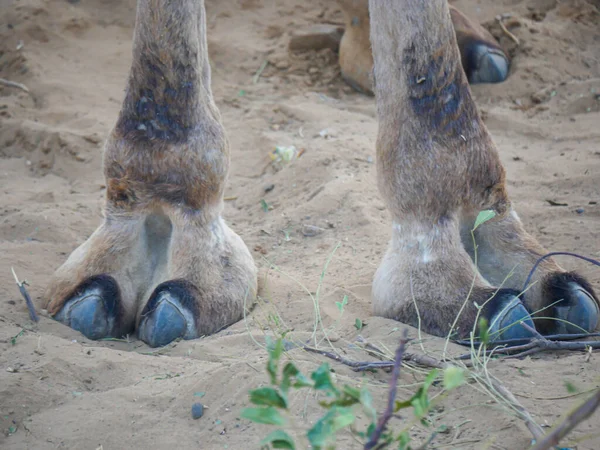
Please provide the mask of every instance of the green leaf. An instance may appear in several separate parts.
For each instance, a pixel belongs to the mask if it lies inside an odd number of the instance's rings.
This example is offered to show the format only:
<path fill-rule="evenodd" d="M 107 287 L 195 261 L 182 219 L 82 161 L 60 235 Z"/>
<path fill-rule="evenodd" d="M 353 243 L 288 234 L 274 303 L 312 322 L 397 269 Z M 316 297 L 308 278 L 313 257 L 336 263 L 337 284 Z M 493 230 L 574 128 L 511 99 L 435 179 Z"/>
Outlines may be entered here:
<path fill-rule="evenodd" d="M 496 212 L 492 210 L 486 210 L 479 212 L 479 213 L 477 217 L 473 228 L 472 231 L 475 231 L 479 226 L 492 219 L 496 216 Z"/>
<path fill-rule="evenodd" d="M 407 408 L 412 406 L 412 400 L 413 398 L 410 399 L 405 401 L 396 401 L 395 404 L 394 412 L 398 412 L 399 410 Z"/>
<path fill-rule="evenodd" d="M 241 411 L 240 417 L 251 421 L 256 423 L 272 425 L 277 425 L 282 426 L 286 424 L 286 420 L 276 408 L 270 406 L 268 407 L 246 408 Z"/>
<path fill-rule="evenodd" d="M 357 403 L 360 402 L 361 391 L 359 389 L 346 385 L 345 385 L 342 390 L 344 394 L 345 395 L 349 398 L 355 400 Z"/>
<path fill-rule="evenodd" d="M 271 387 L 265 387 L 256 389 L 250 391 L 250 402 L 257 405 L 273 406 L 279 408 L 287 408 L 287 402 L 281 394 Z"/>
<path fill-rule="evenodd" d="M 425 391 L 426 392 L 433 383 L 437 377 L 438 375 L 438 370 L 436 369 L 432 369 L 426 377 L 424 381 L 423 385 L 421 389 Z"/>
<path fill-rule="evenodd" d="M 444 371 L 444 379 L 443 381 L 445 390 L 450 390 L 455 388 L 463 384 L 465 380 L 464 372 L 461 368 L 454 366 L 448 366 Z"/>
<path fill-rule="evenodd" d="M 376 411 L 372 404 L 372 397 L 370 393 L 367 388 L 363 388 L 360 392 L 360 402 L 363 408 L 369 419 L 373 422 L 377 421 L 377 416 Z"/>
<path fill-rule="evenodd" d="M 288 362 L 284 367 L 283 372 L 283 378 L 280 387 L 282 391 L 287 393 L 290 386 L 292 386 L 295 388 L 312 387 L 313 383 L 302 374 L 299 370 L 292 362 Z"/>
<path fill-rule="evenodd" d="M 428 410 L 429 406 L 429 401 L 426 393 L 422 392 L 420 395 L 416 396 L 412 399 L 411 403 L 413 407 L 415 416 L 421 418 L 425 416 Z"/>
<path fill-rule="evenodd" d="M 269 206 L 267 202 L 263 199 L 261 199 L 260 203 L 261 207 L 264 212 L 268 212 L 269 210 Z"/>
<path fill-rule="evenodd" d="M 315 424 L 307 433 L 307 437 L 310 443 L 313 448 L 318 449 L 322 448 L 326 443 L 333 435 L 333 432 L 331 426 L 331 416 L 336 413 L 332 409 L 319 420 Z"/>
<path fill-rule="evenodd" d="M 348 303 L 348 297 L 346 294 L 343 298 L 342 302 L 335 302 L 337 307 L 341 314 L 343 312 L 344 308 Z"/>
<path fill-rule="evenodd" d="M 20 329 L 22 330 L 16 335 L 11 338 L 11 345 L 16 345 L 17 339 L 23 335 L 25 331 L 24 329 Z"/>
<path fill-rule="evenodd" d="M 342 408 L 334 406 L 308 431 L 307 436 L 313 448 L 321 448 L 326 445 L 328 441 L 335 437 L 336 432 L 353 424 L 355 420 L 355 416 L 350 408 Z"/>
<path fill-rule="evenodd" d="M 292 438 L 289 434 L 282 430 L 276 430 L 271 433 L 264 439 L 260 443 L 260 447 L 270 444 L 273 448 L 278 449 L 284 449 L 295 450 L 296 447 Z"/>
<path fill-rule="evenodd" d="M 337 414 L 333 417 L 332 425 L 334 433 L 354 423 L 355 419 L 355 415 L 350 408 L 336 408 Z"/>
<path fill-rule="evenodd" d="M 320 366 L 311 374 L 311 378 L 314 382 L 314 386 L 313 386 L 315 390 L 324 390 L 329 391 L 333 393 L 339 393 L 338 389 L 334 385 L 330 373 L 330 368 L 328 363 L 325 363 Z"/>
<path fill-rule="evenodd" d="M 574 394 L 578 392 L 578 390 L 576 386 L 571 382 L 567 381 L 564 381 L 564 384 L 566 389 L 569 394 Z"/>
<path fill-rule="evenodd" d="M 341 396 L 337 391 L 335 392 L 336 396 L 333 401 L 324 401 L 318 402 L 321 406 L 328 409 L 334 406 L 345 407 L 352 406 L 360 403 L 360 399 L 361 391 L 357 389 L 347 385 L 342 388 Z"/>
<path fill-rule="evenodd" d="M 370 437 L 372 435 L 376 428 L 376 423 L 374 422 L 372 422 L 367 429 L 367 436 Z"/>
<path fill-rule="evenodd" d="M 18 428 L 14 425 L 13 425 L 8 428 L 8 434 L 11 435 L 15 433 L 16 433 L 17 429 Z"/>
<path fill-rule="evenodd" d="M 407 450 L 409 449 L 408 444 L 409 444 L 411 439 L 409 434 L 407 431 L 403 431 L 398 437 L 399 445 L 399 450 Z"/>
<path fill-rule="evenodd" d="M 354 325 L 356 329 L 360 331 L 363 327 L 363 323 L 361 319 L 357 318 L 356 317 L 355 323 Z"/>

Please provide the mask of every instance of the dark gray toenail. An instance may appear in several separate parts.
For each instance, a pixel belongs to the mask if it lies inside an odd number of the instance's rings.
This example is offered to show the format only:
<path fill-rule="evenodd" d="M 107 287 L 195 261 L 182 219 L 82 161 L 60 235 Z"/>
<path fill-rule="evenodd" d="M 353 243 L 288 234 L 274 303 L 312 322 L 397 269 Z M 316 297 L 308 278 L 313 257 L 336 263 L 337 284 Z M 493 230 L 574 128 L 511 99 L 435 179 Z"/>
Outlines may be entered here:
<path fill-rule="evenodd" d="M 107 335 L 109 326 L 105 308 L 102 298 L 96 295 L 90 295 L 76 302 L 71 306 L 69 314 L 70 318 L 70 327 L 80 332 L 90 339 L 99 339 Z"/>
<path fill-rule="evenodd" d="M 54 319 L 80 332 L 89 339 L 95 340 L 109 336 L 112 327 L 106 309 L 103 299 L 100 295 L 92 294 L 81 297 L 77 297 L 66 302 L 62 309 L 54 316 Z"/>
<path fill-rule="evenodd" d="M 115 280 L 111 275 L 101 274 L 89 278 L 79 285 L 65 302 L 62 308 L 52 318 L 80 332 L 88 338 L 93 340 L 108 337 L 120 337 L 125 331 L 119 328 L 120 308 L 120 290 Z"/>
<path fill-rule="evenodd" d="M 174 340 L 185 336 L 188 326 L 188 322 L 177 301 L 169 298 L 164 294 L 161 299 L 156 303 L 155 308 L 150 311 L 142 318 L 138 331 L 139 337 L 151 347 L 158 347 L 166 345 Z"/>
<path fill-rule="evenodd" d="M 498 50 L 480 44 L 474 51 L 474 57 L 475 67 L 470 67 L 471 71 L 469 79 L 470 83 L 474 84 L 481 83 L 497 83 L 506 80 L 508 75 L 509 65 L 505 56 Z"/>
<path fill-rule="evenodd" d="M 559 304 L 556 308 L 556 312 L 557 318 L 563 319 L 564 322 L 560 321 L 558 325 L 562 331 L 564 325 L 564 332 L 575 334 L 573 333 L 591 332 L 595 330 L 597 326 L 600 313 L 597 303 L 590 293 L 589 293 L 579 284 L 575 282 L 571 282 L 567 284 L 568 304 Z"/>
<path fill-rule="evenodd" d="M 492 341 L 515 339 L 529 339 L 534 334 L 520 323 L 526 323 L 530 328 L 535 329 L 532 319 L 530 315 L 522 303 L 519 298 L 513 296 L 502 302 L 499 307 L 497 312 L 491 317 L 489 327 L 489 333 Z"/>

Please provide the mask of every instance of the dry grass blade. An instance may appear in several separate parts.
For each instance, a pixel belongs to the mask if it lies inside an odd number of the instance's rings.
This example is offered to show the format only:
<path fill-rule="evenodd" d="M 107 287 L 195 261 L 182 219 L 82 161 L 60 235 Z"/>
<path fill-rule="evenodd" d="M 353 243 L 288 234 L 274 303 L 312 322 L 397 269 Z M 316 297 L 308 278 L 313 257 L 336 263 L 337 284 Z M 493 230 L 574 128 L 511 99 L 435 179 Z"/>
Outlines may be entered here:
<path fill-rule="evenodd" d="M 513 406 L 520 418 L 521 418 L 536 440 L 544 436 L 542 428 L 535 422 L 530 414 L 504 385 L 498 379 L 490 379 L 493 388 Z"/>
<path fill-rule="evenodd" d="M 16 88 L 28 93 L 30 92 L 28 88 L 23 84 L 16 82 L 4 79 L 5 78 L 0 78 L 0 85 L 8 87 Z"/>
<path fill-rule="evenodd" d="M 546 450 L 554 447 L 580 423 L 590 417 L 598 407 L 600 404 L 600 389 L 594 395 L 574 410 L 558 425 L 547 435 L 540 439 L 532 449 L 533 450 Z"/>
<path fill-rule="evenodd" d="M 503 22 L 503 18 L 501 16 L 497 16 L 496 19 L 500 26 L 502 30 L 510 39 L 514 41 L 516 45 L 520 45 L 520 42 L 518 38 L 512 33 L 508 30 Z"/>

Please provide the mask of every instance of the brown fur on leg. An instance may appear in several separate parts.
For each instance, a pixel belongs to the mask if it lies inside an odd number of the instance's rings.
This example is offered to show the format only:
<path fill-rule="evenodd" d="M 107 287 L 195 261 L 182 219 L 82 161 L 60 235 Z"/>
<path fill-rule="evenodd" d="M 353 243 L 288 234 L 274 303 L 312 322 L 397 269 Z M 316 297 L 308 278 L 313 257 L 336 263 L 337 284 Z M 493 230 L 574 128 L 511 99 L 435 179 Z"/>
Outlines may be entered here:
<path fill-rule="evenodd" d="M 211 77 L 205 31 L 204 5 L 202 1 L 180 0 L 167 3 L 159 0 L 139 0 L 138 4 L 133 49 L 133 60 L 124 102 L 116 125 L 108 142 L 105 154 L 105 174 L 108 181 L 108 198 L 124 208 L 152 208 L 152 202 L 159 201 L 177 204 L 193 209 L 210 209 L 214 214 L 220 212 L 224 183 L 229 166 L 229 149 L 220 120 L 220 115 L 213 99 L 210 84 Z M 135 196 L 127 194 L 134 191 Z"/>
<path fill-rule="evenodd" d="M 342 76 L 347 83 L 356 90 L 373 96 L 373 58 L 371 50 L 370 33 L 370 22 L 368 6 L 368 0 L 338 0 L 344 16 L 345 31 L 340 43 L 339 60 Z M 506 57 L 499 45 L 492 35 L 479 24 L 471 20 L 464 14 L 453 6 L 449 5 L 453 27 L 455 32 L 460 52 L 463 69 L 468 73 L 473 63 L 470 59 L 470 50 L 473 45 L 480 43 L 492 49 L 496 49 L 499 53 Z"/>

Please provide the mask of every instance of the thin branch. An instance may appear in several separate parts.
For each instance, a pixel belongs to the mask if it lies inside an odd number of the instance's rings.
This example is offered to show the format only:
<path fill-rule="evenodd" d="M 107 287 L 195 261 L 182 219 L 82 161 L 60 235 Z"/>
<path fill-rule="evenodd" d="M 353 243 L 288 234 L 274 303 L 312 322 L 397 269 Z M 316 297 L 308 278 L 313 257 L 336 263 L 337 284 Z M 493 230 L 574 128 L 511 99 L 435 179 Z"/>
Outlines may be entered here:
<path fill-rule="evenodd" d="M 395 365 L 395 361 L 353 361 L 328 351 L 318 349 L 308 346 L 302 346 L 304 350 L 312 353 L 316 353 L 336 361 L 351 368 L 354 372 L 359 372 L 378 369 L 393 369 Z M 443 362 L 427 355 L 409 353 L 405 353 L 403 357 L 403 362 L 411 362 L 425 367 L 442 369 L 447 367 L 452 364 Z M 407 338 L 404 342 L 408 342 Z"/>
<path fill-rule="evenodd" d="M 318 349 L 313 347 L 307 346 L 302 346 L 301 348 L 306 351 L 313 353 L 316 353 L 336 361 L 352 368 L 360 367 L 369 363 L 363 362 L 350 360 L 334 353 Z"/>
<path fill-rule="evenodd" d="M 599 390 L 582 404 L 574 410 L 558 425 L 548 434 L 538 441 L 533 450 L 546 450 L 551 448 L 557 446 L 562 439 L 575 428 L 578 424 L 587 419 L 593 414 L 600 404 L 600 390 Z"/>
<path fill-rule="evenodd" d="M 589 351 L 590 348 L 595 349 L 600 348 L 600 341 L 561 341 L 549 339 L 550 336 L 546 337 L 540 335 L 540 337 L 535 336 L 527 343 L 521 345 L 503 348 L 496 348 L 483 352 L 487 356 L 492 354 L 500 356 L 505 356 L 509 359 L 521 359 L 530 355 L 546 351 Z M 459 360 L 467 360 L 471 359 L 471 353 L 465 353 L 454 359 Z M 586 335 L 589 336 L 597 336 L 597 333 Z"/>
<path fill-rule="evenodd" d="M 33 303 L 29 294 L 25 287 L 26 283 L 25 281 L 21 282 L 18 278 L 12 266 L 11 269 L 13 276 L 22 296 L 24 297 L 29 313 L 30 318 L 34 322 L 38 322 L 39 318 L 35 310 Z"/>
<path fill-rule="evenodd" d="M 569 334 L 571 333 L 559 334 L 545 335 L 544 338 L 549 340 L 560 341 L 567 341 L 585 338 L 596 337 L 600 337 L 600 333 L 597 332 L 593 333 L 581 333 Z M 516 339 L 499 340 L 492 343 L 495 347 L 503 346 L 510 347 L 516 347 L 522 344 L 524 340 L 523 338 L 514 338 Z M 485 343 L 478 341 L 471 342 L 471 339 L 465 340 L 456 340 L 455 343 L 464 346 L 471 347 L 472 343 L 476 349 L 477 348 Z"/>
<path fill-rule="evenodd" d="M 398 381 L 402 364 L 403 357 L 407 340 L 408 330 L 405 329 L 396 352 L 392 374 L 389 383 L 388 401 L 386 409 L 380 418 L 376 427 L 368 441 L 364 446 L 364 450 L 369 450 L 374 448 L 378 445 L 379 440 L 394 412 L 395 401 L 396 397 Z"/>

